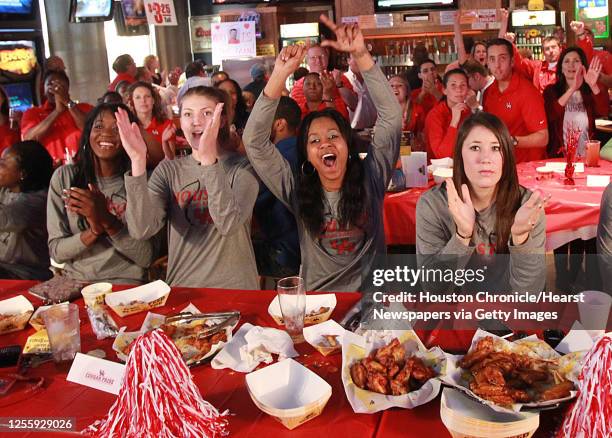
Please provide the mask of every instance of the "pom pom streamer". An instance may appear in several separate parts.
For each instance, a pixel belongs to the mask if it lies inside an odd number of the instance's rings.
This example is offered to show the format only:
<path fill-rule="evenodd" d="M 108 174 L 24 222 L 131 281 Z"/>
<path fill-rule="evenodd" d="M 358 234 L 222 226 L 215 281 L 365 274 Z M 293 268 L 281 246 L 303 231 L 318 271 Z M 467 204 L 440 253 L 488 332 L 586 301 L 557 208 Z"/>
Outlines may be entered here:
<path fill-rule="evenodd" d="M 567 415 L 562 426 L 559 436 L 563 438 L 607 438 L 612 436 L 612 334 L 609 333 L 601 337 L 585 358 L 582 371 L 579 377 L 579 394 L 574 405 Z"/>
<path fill-rule="evenodd" d="M 199 437 L 216 438 L 228 435 L 228 410 L 220 414 L 215 407 L 203 399 L 193 380 L 190 372 L 173 342 L 160 329 L 142 335 L 136 340 L 126 363 L 126 371 L 122 387 L 116 401 L 110 409 L 106 419 L 94 423 L 82 432 L 93 437 L 123 438 L 150 436 L 162 438 L 172 438 Z"/>

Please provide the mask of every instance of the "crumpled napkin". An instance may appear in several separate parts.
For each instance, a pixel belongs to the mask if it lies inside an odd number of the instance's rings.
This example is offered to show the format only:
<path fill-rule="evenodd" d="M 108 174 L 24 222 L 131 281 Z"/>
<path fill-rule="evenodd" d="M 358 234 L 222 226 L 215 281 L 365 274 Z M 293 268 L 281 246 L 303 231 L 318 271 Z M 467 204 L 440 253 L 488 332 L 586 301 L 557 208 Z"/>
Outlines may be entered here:
<path fill-rule="evenodd" d="M 253 371 L 261 362 L 270 363 L 273 361 L 272 354 L 278 354 L 279 361 L 290 357 L 295 357 L 299 355 L 295 350 L 290 336 L 284 331 L 272 328 L 266 328 L 246 323 L 234 334 L 232 339 L 212 361 L 211 364 L 212 368 L 219 369 L 229 368 L 235 371 L 247 373 Z"/>

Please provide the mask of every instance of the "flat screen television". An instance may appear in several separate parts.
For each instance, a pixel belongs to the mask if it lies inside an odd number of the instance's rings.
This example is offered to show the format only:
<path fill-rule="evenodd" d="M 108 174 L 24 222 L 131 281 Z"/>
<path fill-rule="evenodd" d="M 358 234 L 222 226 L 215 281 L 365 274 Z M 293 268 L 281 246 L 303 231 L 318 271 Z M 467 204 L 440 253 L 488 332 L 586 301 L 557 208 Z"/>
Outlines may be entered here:
<path fill-rule="evenodd" d="M 406 10 L 418 10 L 441 9 L 458 9 L 458 0 L 374 0 L 375 7 L 376 11 L 385 12 L 383 11 Z"/>
<path fill-rule="evenodd" d="M 81 23 L 107 21 L 112 19 L 113 15 L 113 0 L 71 0 L 69 21 L 76 23 Z"/>
<path fill-rule="evenodd" d="M 33 106 L 34 103 L 32 91 L 32 84 L 29 82 L 16 82 L 18 83 L 1 84 L 9 97 L 9 108 L 20 111 L 24 111 Z"/>
<path fill-rule="evenodd" d="M 28 20 L 34 18 L 35 6 L 34 0 L 0 0 L 0 20 Z"/>

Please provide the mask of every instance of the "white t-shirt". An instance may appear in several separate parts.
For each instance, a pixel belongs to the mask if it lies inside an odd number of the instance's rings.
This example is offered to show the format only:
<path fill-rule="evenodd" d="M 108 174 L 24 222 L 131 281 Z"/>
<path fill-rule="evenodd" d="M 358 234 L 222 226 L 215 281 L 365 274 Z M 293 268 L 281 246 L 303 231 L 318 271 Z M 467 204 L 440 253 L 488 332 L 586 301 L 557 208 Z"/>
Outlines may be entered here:
<path fill-rule="evenodd" d="M 567 143 L 567 134 L 569 128 L 580 129 L 581 132 L 577 149 L 577 157 L 585 157 L 585 151 L 586 143 L 588 140 L 588 132 L 589 126 L 588 115 L 585 108 L 582 96 L 579 90 L 578 90 L 572 94 L 565 107 L 565 111 L 563 123 L 563 136 L 564 150 Z"/>

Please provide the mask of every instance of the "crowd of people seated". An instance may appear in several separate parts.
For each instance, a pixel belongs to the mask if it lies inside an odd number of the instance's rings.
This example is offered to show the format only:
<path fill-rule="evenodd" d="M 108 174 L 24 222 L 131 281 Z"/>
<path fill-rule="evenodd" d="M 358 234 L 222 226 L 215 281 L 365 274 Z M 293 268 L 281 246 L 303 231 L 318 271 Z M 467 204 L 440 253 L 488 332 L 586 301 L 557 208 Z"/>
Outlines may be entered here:
<path fill-rule="evenodd" d="M 416 253 L 424 259 L 445 253 L 477 258 L 485 254 L 544 254 L 546 196 L 519 186 L 516 163 L 563 155 L 569 127 L 582 130 L 578 154 L 584 156 L 585 142 L 594 135 L 594 118 L 609 115 L 610 60 L 594 54 L 592 40 L 582 22 L 571 22 L 578 45 L 569 47 L 555 36 L 543 40 L 544 62 L 523 58 L 506 31 L 508 13 L 504 9 L 498 38 L 465 46 L 457 20 L 454 33 L 460 58 L 443 73 L 420 47 L 414 52 L 415 67 L 405 76 L 385 77 L 367 48 L 357 24 L 337 25 L 322 15 L 321 20 L 336 36 L 317 45 L 283 47 L 272 68 L 257 63 L 248 70 L 252 81 L 243 88 L 225 71 L 209 74 L 201 61 L 165 73 L 155 55 L 146 56 L 140 68 L 129 54 L 119 56 L 111 66 L 117 74 L 94 106 L 72 99 L 67 66 L 55 56 L 46 63 L 43 104 L 26 110 L 20 120 L 9 115 L 9 97 L 0 87 L 0 273 L 1 278 L 48 279 L 50 258 L 63 266 L 64 274 L 79 280 L 137 284 L 146 280 L 148 267 L 161 257 L 167 256 L 166 281 L 172 285 L 258 290 L 258 276 L 284 277 L 302 272 L 309 290 L 346 291 L 361 290 L 375 258 L 386 253 L 382 213 L 385 191 L 397 163 L 402 132 L 411 132 L 413 150 L 426 150 L 429 158 L 454 158 L 454 177 L 423 194 L 417 206 Z M 510 266 L 501 266 L 511 287 L 543 288 L 537 266 L 518 259 Z M 604 196 L 598 244 L 601 252 L 612 256 L 611 189 Z M 373 128 L 365 159 L 358 154 L 354 132 Z M 348 53 L 348 72 L 328 68 L 331 52 Z M 289 77 L 295 78 L 290 93 L 285 87 Z"/>

